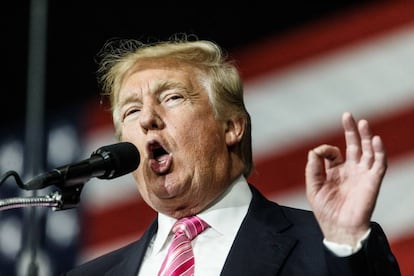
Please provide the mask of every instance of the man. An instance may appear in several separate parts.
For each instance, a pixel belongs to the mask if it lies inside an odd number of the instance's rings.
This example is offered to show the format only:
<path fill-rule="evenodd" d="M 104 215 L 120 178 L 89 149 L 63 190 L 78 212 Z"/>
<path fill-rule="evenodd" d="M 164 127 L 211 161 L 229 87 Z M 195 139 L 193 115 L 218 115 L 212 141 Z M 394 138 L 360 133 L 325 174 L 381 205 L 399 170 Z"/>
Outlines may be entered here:
<path fill-rule="evenodd" d="M 370 221 L 386 168 L 386 154 L 381 138 L 372 134 L 366 120 L 355 121 L 351 113 L 345 112 L 342 117 L 347 149 L 344 159 L 338 148 L 330 145 L 322 145 L 309 151 L 305 172 L 307 196 L 313 212 L 281 206 L 266 199 L 246 180 L 253 168 L 250 117 L 243 102 L 243 86 L 236 68 L 213 42 L 192 40 L 184 38 L 146 45 L 133 40 L 123 41 L 115 48 L 113 43 L 108 44 L 99 71 L 105 94 L 110 97 L 116 134 L 120 140 L 134 143 L 141 153 L 141 164 L 133 173 L 139 192 L 146 203 L 159 213 L 140 240 L 73 269 L 67 275 L 157 275 L 160 270 L 166 270 L 163 263 L 173 239 L 171 230 L 178 219 L 195 215 L 206 225 L 204 231 L 192 240 L 189 250 L 194 253 L 188 269 L 197 275 L 400 275 L 399 268 L 380 225 Z"/>

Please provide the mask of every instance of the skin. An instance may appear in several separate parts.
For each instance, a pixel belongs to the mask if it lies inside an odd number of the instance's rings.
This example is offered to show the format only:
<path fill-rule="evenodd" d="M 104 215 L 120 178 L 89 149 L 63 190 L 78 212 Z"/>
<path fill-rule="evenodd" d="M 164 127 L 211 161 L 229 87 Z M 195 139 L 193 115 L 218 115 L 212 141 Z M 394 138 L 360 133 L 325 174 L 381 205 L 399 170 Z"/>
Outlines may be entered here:
<path fill-rule="evenodd" d="M 308 155 L 308 161 L 306 167 L 306 179 L 307 197 L 326 239 L 335 242 L 355 246 L 360 238 L 368 231 L 371 217 L 374 209 L 382 180 L 386 171 L 387 165 L 385 148 L 379 136 L 373 135 L 368 123 L 365 119 L 357 122 L 349 112 L 345 112 L 342 117 L 342 122 L 346 143 L 346 156 L 345 160 L 336 146 L 322 145 L 311 150 Z"/>
<path fill-rule="evenodd" d="M 244 120 L 237 118 L 230 118 L 224 121 L 217 120 L 210 105 L 208 94 L 199 84 L 196 77 L 199 71 L 185 64 L 178 64 L 173 61 L 154 61 L 148 60 L 133 68 L 126 77 L 121 86 L 118 97 L 118 106 L 121 116 L 121 140 L 133 143 L 138 149 L 141 155 L 141 163 L 133 175 L 136 181 L 139 192 L 148 205 L 157 211 L 176 218 L 187 216 L 200 212 L 220 196 L 241 173 L 243 165 L 240 159 L 232 150 L 234 145 L 240 141 L 244 130 Z M 162 157 L 165 163 L 160 165 L 153 157 L 149 147 L 155 142 L 159 144 L 169 153 L 169 157 Z"/>

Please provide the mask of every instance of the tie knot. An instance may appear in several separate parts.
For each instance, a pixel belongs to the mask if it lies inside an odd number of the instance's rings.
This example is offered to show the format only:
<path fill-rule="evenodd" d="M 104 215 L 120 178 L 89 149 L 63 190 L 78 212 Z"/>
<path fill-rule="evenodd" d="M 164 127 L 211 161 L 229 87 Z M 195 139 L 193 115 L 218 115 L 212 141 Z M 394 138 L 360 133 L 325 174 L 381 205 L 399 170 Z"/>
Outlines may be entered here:
<path fill-rule="evenodd" d="M 191 240 L 195 238 L 198 234 L 205 230 L 208 226 L 208 224 L 201 219 L 196 216 L 191 216 L 193 217 L 187 217 L 179 219 L 174 225 L 172 230 L 175 234 L 180 233 L 184 233 L 187 237 L 187 238 Z"/>

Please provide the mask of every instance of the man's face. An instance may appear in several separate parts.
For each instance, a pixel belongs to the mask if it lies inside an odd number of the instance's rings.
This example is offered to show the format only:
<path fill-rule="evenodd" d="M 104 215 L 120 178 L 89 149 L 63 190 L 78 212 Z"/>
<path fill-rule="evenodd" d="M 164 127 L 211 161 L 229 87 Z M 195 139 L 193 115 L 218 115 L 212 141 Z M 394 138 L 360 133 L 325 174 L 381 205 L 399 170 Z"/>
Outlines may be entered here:
<path fill-rule="evenodd" d="M 202 210 L 222 193 L 230 184 L 232 180 L 230 174 L 231 157 L 228 148 L 232 135 L 227 122 L 218 121 L 215 117 L 209 101 L 207 92 L 199 85 L 194 68 L 182 63 L 153 61 L 146 61 L 137 66 L 127 75 L 122 84 L 118 96 L 118 105 L 120 117 L 121 139 L 135 144 L 141 155 L 141 162 L 137 170 L 133 174 L 142 197 L 151 207 L 158 211 L 174 217 L 180 217 L 196 213 Z"/>

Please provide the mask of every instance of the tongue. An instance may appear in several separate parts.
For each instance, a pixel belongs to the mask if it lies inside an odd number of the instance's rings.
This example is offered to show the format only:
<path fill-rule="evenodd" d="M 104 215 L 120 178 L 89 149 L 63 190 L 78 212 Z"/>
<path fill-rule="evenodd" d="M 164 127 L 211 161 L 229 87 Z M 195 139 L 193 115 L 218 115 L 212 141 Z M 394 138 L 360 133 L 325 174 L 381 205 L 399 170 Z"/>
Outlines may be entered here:
<path fill-rule="evenodd" d="M 170 168 L 172 161 L 172 156 L 167 154 L 159 156 L 155 159 L 150 160 L 150 166 L 152 170 L 156 173 L 161 174 L 168 172 Z"/>

